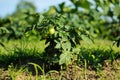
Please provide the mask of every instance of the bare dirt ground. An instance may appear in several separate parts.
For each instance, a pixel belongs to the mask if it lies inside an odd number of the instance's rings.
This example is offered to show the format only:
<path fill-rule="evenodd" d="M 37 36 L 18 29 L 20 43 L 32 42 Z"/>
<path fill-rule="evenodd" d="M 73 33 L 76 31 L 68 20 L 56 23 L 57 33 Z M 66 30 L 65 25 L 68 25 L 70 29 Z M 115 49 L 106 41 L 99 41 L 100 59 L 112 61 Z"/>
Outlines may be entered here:
<path fill-rule="evenodd" d="M 36 76 L 36 75 L 32 75 L 32 73 L 28 72 L 23 72 L 19 70 L 15 72 L 11 73 L 13 71 L 5 70 L 3 69 L 5 68 L 0 68 L 0 80 L 14 80 L 12 79 L 17 80 L 36 80 L 36 78 L 37 76 L 38 80 L 120 80 L 120 59 L 118 59 L 116 60 L 111 63 L 108 62 L 110 61 L 105 61 L 103 66 L 102 69 L 97 71 L 92 69 L 85 69 L 75 65 L 67 65 L 69 66 L 65 69 L 67 70 L 62 70 L 58 71 L 52 70 L 48 72 L 44 75 L 40 75 Z"/>

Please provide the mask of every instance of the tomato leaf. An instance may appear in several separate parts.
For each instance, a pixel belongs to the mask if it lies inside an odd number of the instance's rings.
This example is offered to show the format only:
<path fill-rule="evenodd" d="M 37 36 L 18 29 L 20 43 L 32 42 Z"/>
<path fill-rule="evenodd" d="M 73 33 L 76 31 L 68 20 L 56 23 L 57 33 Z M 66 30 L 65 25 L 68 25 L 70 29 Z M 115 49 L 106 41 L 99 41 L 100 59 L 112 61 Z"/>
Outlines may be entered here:
<path fill-rule="evenodd" d="M 72 54 L 71 55 L 70 51 L 63 51 L 63 52 L 60 56 L 59 64 L 61 65 L 62 64 L 66 64 L 67 65 L 71 62 Z"/>
<path fill-rule="evenodd" d="M 62 48 L 65 50 L 70 50 L 71 48 L 71 43 L 68 41 L 62 44 Z"/>

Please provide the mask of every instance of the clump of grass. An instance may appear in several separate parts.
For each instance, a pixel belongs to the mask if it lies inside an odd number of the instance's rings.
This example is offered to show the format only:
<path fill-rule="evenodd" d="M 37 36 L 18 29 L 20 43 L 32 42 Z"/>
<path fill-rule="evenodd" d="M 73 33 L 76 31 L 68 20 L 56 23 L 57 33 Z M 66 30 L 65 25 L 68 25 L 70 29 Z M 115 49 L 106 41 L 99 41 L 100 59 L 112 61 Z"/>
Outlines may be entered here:
<path fill-rule="evenodd" d="M 1 49 L 0 58 L 1 65 L 3 65 L 4 63 L 5 66 L 11 64 L 11 63 L 18 64 L 23 64 L 23 63 L 25 64 L 30 61 L 33 61 L 34 62 L 38 60 L 42 59 L 42 55 L 44 51 L 44 50 L 47 45 L 45 45 L 45 41 L 38 41 L 40 42 L 36 41 L 37 42 L 33 41 L 30 41 L 28 42 L 20 40 L 21 41 L 9 41 L 8 43 L 4 43 L 9 45 L 7 45 L 3 48 L 0 48 Z"/>
<path fill-rule="evenodd" d="M 108 43 L 106 39 L 106 43 L 107 42 L 106 44 L 104 40 L 102 43 L 102 40 L 98 41 L 100 40 L 96 41 L 95 42 L 95 43 L 90 45 L 83 42 L 82 43 L 83 46 L 79 48 L 81 48 L 80 54 L 79 52 L 78 57 L 78 58 L 76 62 L 79 64 L 85 65 L 83 64 L 84 62 L 84 58 L 89 66 L 87 67 L 91 66 L 94 70 L 95 69 L 99 70 L 100 69 L 104 66 L 104 62 L 107 60 L 111 61 L 108 63 L 111 63 L 115 60 L 119 58 L 120 58 L 120 48 L 119 48 L 115 46 L 111 46 L 112 44 L 111 40 L 110 42 L 109 40 Z"/>

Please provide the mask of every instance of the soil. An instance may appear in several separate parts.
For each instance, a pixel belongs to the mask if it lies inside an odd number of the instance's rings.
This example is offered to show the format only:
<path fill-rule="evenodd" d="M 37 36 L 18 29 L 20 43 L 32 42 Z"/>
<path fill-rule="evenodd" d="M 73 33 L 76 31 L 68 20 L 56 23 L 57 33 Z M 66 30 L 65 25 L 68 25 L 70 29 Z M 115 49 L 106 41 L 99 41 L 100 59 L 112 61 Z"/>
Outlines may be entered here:
<path fill-rule="evenodd" d="M 76 65 L 68 65 L 66 69 L 64 70 L 57 71 L 55 70 L 50 70 L 50 71 L 46 73 L 45 78 L 50 80 L 120 80 L 120 59 L 118 59 L 116 60 L 111 63 L 108 63 L 110 62 L 106 60 L 105 62 L 104 60 L 104 64 L 102 68 L 102 69 L 97 71 L 93 69 L 84 69 L 84 67 L 80 67 Z M 22 73 L 18 73 L 20 74 L 16 76 L 15 79 L 16 80 L 35 80 L 35 78 L 36 76 L 26 72 L 26 73 L 24 72 Z M 8 70 L 4 70 L 4 68 L 1 68 L 0 71 L 0 80 L 12 80 L 12 77 L 10 75 Z M 43 75 L 39 75 L 38 77 L 43 77 Z"/>

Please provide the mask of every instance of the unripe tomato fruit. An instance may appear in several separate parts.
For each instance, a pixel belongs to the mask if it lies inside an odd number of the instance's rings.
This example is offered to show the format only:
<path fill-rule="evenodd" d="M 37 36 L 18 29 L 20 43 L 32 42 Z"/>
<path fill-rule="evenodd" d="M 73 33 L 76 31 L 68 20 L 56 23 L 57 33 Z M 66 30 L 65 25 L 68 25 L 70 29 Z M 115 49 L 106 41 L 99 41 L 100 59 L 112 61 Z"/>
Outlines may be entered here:
<path fill-rule="evenodd" d="M 55 29 L 52 27 L 50 27 L 49 30 L 49 34 L 51 35 L 55 33 Z"/>

